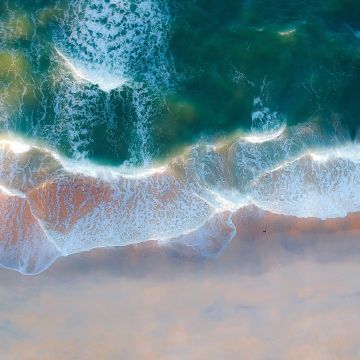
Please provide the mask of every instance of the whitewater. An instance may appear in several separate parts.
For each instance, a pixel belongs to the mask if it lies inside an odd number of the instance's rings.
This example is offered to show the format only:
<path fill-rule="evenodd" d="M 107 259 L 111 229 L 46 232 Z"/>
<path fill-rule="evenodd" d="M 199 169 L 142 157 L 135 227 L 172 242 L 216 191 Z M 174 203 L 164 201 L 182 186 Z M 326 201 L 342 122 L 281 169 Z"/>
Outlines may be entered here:
<path fill-rule="evenodd" d="M 23 274 L 37 274 L 45 270 L 59 258 L 98 248 L 108 248 L 156 241 L 162 246 L 183 246 L 206 258 L 218 257 L 235 237 L 239 237 L 249 218 L 253 218 L 262 233 L 265 213 L 322 220 L 340 218 L 360 211 L 360 143 L 346 124 L 356 121 L 350 100 L 355 93 L 347 84 L 357 84 L 358 38 L 349 24 L 334 27 L 325 8 L 309 7 L 308 12 L 320 13 L 317 32 L 313 31 L 312 17 L 269 20 L 255 17 L 259 10 L 260 2 L 241 2 L 229 10 L 219 3 L 212 8 L 201 3 L 154 0 L 78 0 L 49 2 L 45 5 L 0 6 L 0 229 L 0 266 L 16 270 Z M 319 45 L 319 52 L 313 51 L 314 38 Z M 335 41 L 334 52 L 328 55 L 328 49 Z"/>
<path fill-rule="evenodd" d="M 360 160 L 358 144 L 337 145 L 330 148 L 317 149 L 321 136 L 309 123 L 256 137 L 243 134 L 215 144 L 199 144 L 185 150 L 182 154 L 159 165 L 150 168 L 108 167 L 64 158 L 50 150 L 31 144 L 9 139 L 0 140 L 0 211 L 2 219 L 0 230 L 2 235 L 0 265 L 26 273 L 38 273 L 49 267 L 57 258 L 101 247 L 121 246 L 155 240 L 162 244 L 181 243 L 194 248 L 200 255 L 208 257 L 218 256 L 241 228 L 241 223 L 234 225 L 232 218 L 235 213 L 251 211 L 256 207 L 260 216 L 262 211 L 302 218 L 314 217 L 321 219 L 343 217 L 352 212 L 360 211 Z"/>

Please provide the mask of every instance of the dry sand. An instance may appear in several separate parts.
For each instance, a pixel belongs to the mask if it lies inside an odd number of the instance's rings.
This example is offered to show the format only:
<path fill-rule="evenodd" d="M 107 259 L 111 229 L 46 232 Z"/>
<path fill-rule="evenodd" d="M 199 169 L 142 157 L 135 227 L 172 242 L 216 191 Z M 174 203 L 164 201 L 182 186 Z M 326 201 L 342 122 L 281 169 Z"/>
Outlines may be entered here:
<path fill-rule="evenodd" d="M 60 259 L 48 271 L 36 276 L 23 276 L 8 270 L 0 270 L 0 359 L 253 359 L 358 359 L 360 355 L 360 336 L 358 330 L 360 318 L 360 247 L 359 235 L 360 214 L 351 214 L 344 219 L 322 220 L 279 216 L 254 210 L 246 217 L 236 214 L 234 222 L 243 224 L 238 230 L 238 235 L 218 259 L 205 259 L 198 256 L 191 248 L 178 245 L 171 246 L 152 242 L 115 249 L 101 249 Z M 262 232 L 264 225 L 268 229 L 266 234 Z"/>

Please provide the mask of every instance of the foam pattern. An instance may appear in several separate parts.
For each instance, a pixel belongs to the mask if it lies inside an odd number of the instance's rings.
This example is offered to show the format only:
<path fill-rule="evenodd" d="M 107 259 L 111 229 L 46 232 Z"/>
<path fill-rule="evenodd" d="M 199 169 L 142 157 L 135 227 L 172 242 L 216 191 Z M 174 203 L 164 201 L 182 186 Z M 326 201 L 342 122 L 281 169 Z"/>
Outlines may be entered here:
<path fill-rule="evenodd" d="M 4 132 L 23 134 L 43 141 L 46 145 L 76 159 L 93 158 L 95 150 L 101 153 L 96 146 L 101 128 L 106 133 L 101 135 L 111 148 L 122 148 L 118 160 L 139 164 L 150 164 L 157 155 L 152 143 L 153 122 L 161 108 L 164 96 L 177 79 L 169 49 L 170 29 L 170 17 L 166 2 L 162 0 L 78 1 L 55 2 L 48 10 L 57 14 L 55 24 L 49 27 L 47 37 L 43 36 L 38 13 L 30 16 L 15 9 L 8 9 L 6 17 L 0 24 L 0 129 Z M 126 144 L 121 144 L 118 134 L 128 133 L 129 137 L 124 135 Z M 25 41 L 27 45 L 20 49 L 16 45 L 18 40 Z M 110 155 L 117 157 L 118 153 L 115 149 Z"/>
<path fill-rule="evenodd" d="M 90 78 L 91 82 L 98 83 L 100 87 L 107 87 L 109 78 L 131 79 L 138 77 L 147 78 L 153 72 L 159 71 L 167 49 L 168 26 L 169 16 L 166 6 L 162 1 L 146 0 L 135 1 L 127 0 L 113 0 L 105 1 L 94 0 L 90 1 L 77 1 L 70 4 L 62 26 L 62 38 L 59 36 L 59 44 L 64 51 L 75 63 L 75 68 L 81 68 L 100 79 L 103 83 Z"/>
<path fill-rule="evenodd" d="M 29 205 L 25 198 L 17 196 L 8 192 L 4 188 L 0 188 L 0 262 L 1 266 L 19 271 L 24 274 L 36 274 L 46 269 L 61 255 L 57 248 L 48 238 L 39 224 L 30 211 Z"/>
<path fill-rule="evenodd" d="M 356 154 L 352 158 L 344 157 L 339 153 L 330 153 L 330 157 L 323 158 L 318 155 L 306 154 L 295 160 L 285 164 L 271 171 L 266 172 L 257 178 L 252 185 L 253 189 L 253 197 L 260 206 L 273 212 L 301 217 L 315 217 L 323 219 L 346 216 L 350 212 L 358 211 L 360 206 L 360 198 L 359 194 L 360 184 L 360 160 Z"/>
<path fill-rule="evenodd" d="M 72 72 L 74 79 L 81 84 L 94 84 L 101 90 L 107 92 L 114 90 L 119 91 L 125 88 L 131 91 L 131 110 L 126 119 L 133 129 L 132 137 L 134 141 L 130 144 L 130 161 L 134 163 L 147 164 L 151 162 L 154 155 L 151 150 L 151 141 L 152 121 L 156 114 L 156 106 L 164 91 L 173 82 L 175 74 L 168 48 L 169 36 L 169 22 L 170 18 L 166 3 L 160 0 L 143 0 L 134 2 L 130 0 L 88 1 L 79 0 L 70 4 L 55 38 L 56 52 L 65 67 Z M 83 88 L 77 89 L 73 82 L 65 81 L 64 84 L 68 84 L 68 92 L 64 92 L 66 100 L 60 95 L 59 101 L 72 110 L 74 103 L 88 101 L 82 108 L 84 113 L 80 118 L 86 120 L 92 112 L 87 108 L 95 103 L 94 94 L 84 94 Z M 81 154 L 82 159 L 86 157 L 86 153 L 79 148 L 88 148 L 80 129 L 88 128 L 82 122 L 78 128 L 69 129 L 75 154 Z M 66 119 L 66 113 L 61 118 Z"/>
<path fill-rule="evenodd" d="M 36 273 L 48 267 L 59 256 L 65 256 L 99 247 L 121 246 L 155 240 L 163 244 L 180 245 L 192 248 L 196 253 L 209 258 L 219 256 L 234 237 L 240 234 L 247 221 L 239 220 L 239 211 L 246 215 L 252 207 L 272 213 L 303 218 L 311 217 L 321 219 L 344 217 L 349 213 L 360 211 L 360 161 L 358 144 L 338 145 L 334 139 L 334 145 L 325 149 L 316 148 L 317 141 L 326 141 L 324 135 L 315 128 L 307 124 L 292 128 L 285 128 L 276 133 L 264 134 L 260 137 L 238 136 L 213 145 L 197 145 L 159 167 L 145 168 L 104 167 L 85 162 L 66 159 L 41 147 L 8 139 L 0 140 L 0 168 L 1 210 L 6 221 L 2 223 L 1 242 L 1 264 L 27 273 Z"/>

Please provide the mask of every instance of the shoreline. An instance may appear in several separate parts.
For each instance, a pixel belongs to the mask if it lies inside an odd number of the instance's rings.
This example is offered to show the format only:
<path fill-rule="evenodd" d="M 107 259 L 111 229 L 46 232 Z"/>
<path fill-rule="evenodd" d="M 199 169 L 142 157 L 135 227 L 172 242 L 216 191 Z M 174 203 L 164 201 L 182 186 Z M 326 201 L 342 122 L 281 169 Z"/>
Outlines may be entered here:
<path fill-rule="evenodd" d="M 214 256 L 202 256 L 203 247 L 197 249 L 190 245 L 196 233 L 173 240 L 161 242 L 151 240 L 143 243 L 122 246 L 98 248 L 58 258 L 50 267 L 39 274 L 29 276 L 36 277 L 48 276 L 65 271 L 65 275 L 71 270 L 83 272 L 81 266 L 89 272 L 110 268 L 116 273 L 120 274 L 127 267 L 126 274 L 141 272 L 159 274 L 164 267 L 173 275 L 178 271 L 185 273 L 190 270 L 197 271 L 204 269 L 217 271 L 221 269 L 239 269 L 258 265 L 269 266 L 273 263 L 300 259 L 304 256 L 315 261 L 332 261 L 336 256 L 350 257 L 360 255 L 360 245 L 357 240 L 360 235 L 360 212 L 350 214 L 344 218 L 322 220 L 315 218 L 298 218 L 294 216 L 278 215 L 251 206 L 233 213 L 232 218 L 237 230 L 234 238 L 227 243 L 216 243 L 217 238 L 202 245 L 206 247 L 213 246 Z M 224 227 L 224 235 L 229 230 Z M 267 232 L 263 233 L 264 226 Z"/>
<path fill-rule="evenodd" d="M 170 359 L 195 359 L 212 358 L 291 359 L 357 359 L 360 352 L 358 331 L 360 282 L 357 275 L 360 267 L 359 213 L 350 215 L 346 218 L 326 221 L 278 216 L 250 212 L 247 218 L 242 217 L 243 230 L 217 258 L 207 259 L 187 247 L 176 244 L 159 246 L 156 241 L 110 249 L 99 249 L 62 258 L 46 271 L 36 276 L 24 276 L 9 270 L 0 270 L 0 352 L 4 358 L 51 358 L 56 360 L 66 358 L 125 358 Z M 259 219 L 268 221 L 268 234 L 263 237 Z M 339 224 L 346 230 L 334 231 Z"/>

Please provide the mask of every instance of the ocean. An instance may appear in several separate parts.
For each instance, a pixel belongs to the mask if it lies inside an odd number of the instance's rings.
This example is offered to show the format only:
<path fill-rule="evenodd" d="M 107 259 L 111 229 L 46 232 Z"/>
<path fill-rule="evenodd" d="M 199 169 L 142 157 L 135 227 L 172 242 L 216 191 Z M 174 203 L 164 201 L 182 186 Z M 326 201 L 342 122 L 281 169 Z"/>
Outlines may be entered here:
<path fill-rule="evenodd" d="M 143 243 L 150 240 L 185 245 L 204 258 L 219 257 L 245 224 L 238 216 L 258 218 L 259 233 L 267 229 L 266 213 L 327 221 L 360 211 L 360 151 L 359 136 L 360 52 L 360 3 L 355 0 L 228 0 L 224 1 L 202 0 L 5 0 L 0 2 L 0 215 L 4 220 L 0 224 L 0 265 L 29 275 L 45 271 L 57 258 L 94 249 Z"/>

